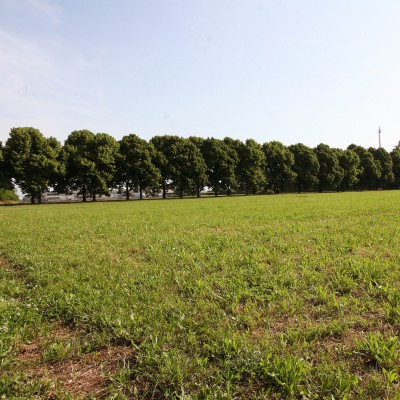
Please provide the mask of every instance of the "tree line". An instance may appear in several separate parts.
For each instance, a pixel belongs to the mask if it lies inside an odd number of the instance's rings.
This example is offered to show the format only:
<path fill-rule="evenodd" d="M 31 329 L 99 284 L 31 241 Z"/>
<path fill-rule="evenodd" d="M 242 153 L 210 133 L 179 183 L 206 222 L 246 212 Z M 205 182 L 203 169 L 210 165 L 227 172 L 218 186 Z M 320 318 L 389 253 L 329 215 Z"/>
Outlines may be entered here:
<path fill-rule="evenodd" d="M 244 142 L 227 137 L 223 139 L 193 137 L 185 138 L 170 135 L 156 136 L 147 141 L 134 134 L 128 134 L 118 141 L 106 133 L 93 133 L 87 130 L 72 131 L 63 145 L 53 137 L 47 138 L 37 129 L 30 127 L 11 128 L 8 140 L 4 145 L 0 142 L 0 190 L 11 190 L 17 185 L 30 196 L 32 203 L 41 201 L 42 194 L 51 188 L 60 193 L 78 191 L 84 202 L 90 197 L 95 201 L 98 195 L 109 195 L 110 188 L 119 188 L 129 201 L 130 191 L 138 191 L 141 199 L 144 193 L 157 193 L 161 190 L 164 199 L 168 190 L 172 190 L 181 197 L 188 195 L 199 197 L 204 188 L 211 190 L 215 196 L 234 193 L 253 194 L 262 192 L 277 193 L 288 191 L 332 191 L 386 189 L 400 188 L 400 142 L 390 153 L 382 148 L 366 148 L 353 144 L 344 150 L 320 144 L 313 149 L 301 143 L 287 146 L 276 140 L 260 144 L 250 138 Z"/>

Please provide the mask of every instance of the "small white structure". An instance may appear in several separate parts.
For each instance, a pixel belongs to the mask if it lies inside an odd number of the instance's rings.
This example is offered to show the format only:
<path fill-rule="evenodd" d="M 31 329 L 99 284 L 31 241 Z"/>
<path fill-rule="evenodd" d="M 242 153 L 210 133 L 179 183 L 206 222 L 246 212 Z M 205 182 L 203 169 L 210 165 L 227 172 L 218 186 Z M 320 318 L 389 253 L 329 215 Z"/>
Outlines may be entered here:
<path fill-rule="evenodd" d="M 82 194 L 78 194 L 78 191 L 74 191 L 69 193 L 60 193 L 53 191 L 43 192 L 41 201 L 44 203 L 70 202 L 78 202 L 82 201 Z M 126 200 L 126 191 L 121 192 L 120 190 L 116 189 L 111 189 L 109 192 L 109 196 L 105 195 L 98 195 L 95 197 L 99 200 Z M 139 199 L 140 197 L 139 192 L 130 192 L 130 199 Z M 26 195 L 22 198 L 22 202 L 30 202 L 30 196 Z M 87 201 L 91 201 L 91 196 L 89 192 L 87 195 Z M 143 198 L 148 196 L 144 193 L 143 193 Z"/>
<path fill-rule="evenodd" d="M 42 196 L 42 202 L 67 202 L 74 201 L 78 200 L 78 196 L 76 191 L 69 194 L 53 192 L 45 192 Z"/>

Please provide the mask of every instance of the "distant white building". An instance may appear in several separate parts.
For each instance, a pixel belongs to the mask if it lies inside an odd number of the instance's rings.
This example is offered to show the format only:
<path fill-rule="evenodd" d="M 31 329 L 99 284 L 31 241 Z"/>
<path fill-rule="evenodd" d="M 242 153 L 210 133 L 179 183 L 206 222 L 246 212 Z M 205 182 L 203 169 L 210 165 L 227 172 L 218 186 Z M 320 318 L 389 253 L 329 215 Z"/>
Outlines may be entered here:
<path fill-rule="evenodd" d="M 78 199 L 77 196 L 77 192 L 73 192 L 69 194 L 53 192 L 45 192 L 42 196 L 42 201 L 45 202 L 64 202 L 75 201 Z"/>
<path fill-rule="evenodd" d="M 42 202 L 67 202 L 80 200 L 79 199 L 76 191 L 68 194 L 63 193 L 51 192 L 46 192 L 42 194 Z M 30 202 L 30 196 L 26 195 L 22 198 L 22 201 L 26 202 Z"/>
<path fill-rule="evenodd" d="M 78 194 L 78 191 L 74 191 L 67 194 L 65 193 L 60 193 L 52 191 L 42 193 L 42 202 L 46 203 L 68 202 L 73 202 L 82 201 L 82 195 Z M 121 192 L 117 189 L 110 189 L 109 196 L 103 195 L 98 195 L 96 199 L 107 200 L 125 200 L 126 196 L 125 192 Z M 133 199 L 141 197 L 138 192 L 130 192 L 130 198 Z M 30 196 L 25 195 L 21 200 L 25 202 L 30 202 Z M 91 197 L 88 193 L 87 200 L 90 201 Z M 143 197 L 146 197 L 144 193 L 143 192 Z"/>

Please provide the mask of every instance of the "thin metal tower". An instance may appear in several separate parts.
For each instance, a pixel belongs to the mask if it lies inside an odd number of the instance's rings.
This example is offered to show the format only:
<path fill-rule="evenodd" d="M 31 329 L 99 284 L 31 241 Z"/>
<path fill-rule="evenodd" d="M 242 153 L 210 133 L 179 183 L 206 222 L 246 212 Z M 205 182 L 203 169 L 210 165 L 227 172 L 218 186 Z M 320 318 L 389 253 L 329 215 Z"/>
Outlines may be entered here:
<path fill-rule="evenodd" d="M 379 136 L 379 148 L 381 148 L 381 129 L 380 125 L 378 130 Z"/>

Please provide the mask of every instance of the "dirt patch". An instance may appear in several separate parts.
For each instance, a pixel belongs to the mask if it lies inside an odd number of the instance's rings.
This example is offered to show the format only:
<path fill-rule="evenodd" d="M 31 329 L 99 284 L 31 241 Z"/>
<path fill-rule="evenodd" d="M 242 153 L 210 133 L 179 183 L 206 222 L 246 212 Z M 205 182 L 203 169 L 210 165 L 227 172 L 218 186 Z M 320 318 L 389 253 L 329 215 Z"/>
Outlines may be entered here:
<path fill-rule="evenodd" d="M 34 367 L 27 371 L 28 375 L 33 378 L 38 378 L 45 382 L 50 383 L 50 387 L 54 386 L 71 395 L 79 397 L 85 397 L 90 396 L 97 399 L 102 398 L 106 390 L 110 375 L 116 372 L 124 360 L 132 357 L 132 350 L 125 347 L 109 347 L 87 354 L 83 355 L 76 359 L 74 358 L 58 363 L 47 363 Z M 50 398 L 52 393 L 47 393 Z"/>
<path fill-rule="evenodd" d="M 44 337 L 40 336 L 30 343 L 23 345 L 19 350 L 17 358 L 24 374 L 31 381 L 38 379 L 52 388 L 45 396 L 49 399 L 56 398 L 56 393 L 67 393 L 72 396 L 83 398 L 87 397 L 101 399 L 105 394 L 110 376 L 117 371 L 125 361 L 133 358 L 133 352 L 131 348 L 126 346 L 108 346 L 100 348 L 86 354 L 80 354 L 73 350 L 66 358 L 60 361 L 46 361 L 44 354 L 49 343 L 66 343 L 75 341 L 83 337 L 84 333 L 67 327 L 57 327 Z"/>
<path fill-rule="evenodd" d="M 37 336 L 34 340 L 26 344 L 21 345 L 19 349 L 17 359 L 22 363 L 28 363 L 38 361 L 41 357 L 44 348 L 49 340 L 62 340 L 70 338 L 70 339 L 79 337 L 79 331 L 66 327 L 62 327 L 57 324 L 55 328 L 50 331 L 50 333 L 46 334 L 46 337 L 42 335 Z"/>
<path fill-rule="evenodd" d="M 9 268 L 9 266 L 5 260 L 1 257 L 0 258 L 0 268 L 6 269 L 8 266 Z"/>

